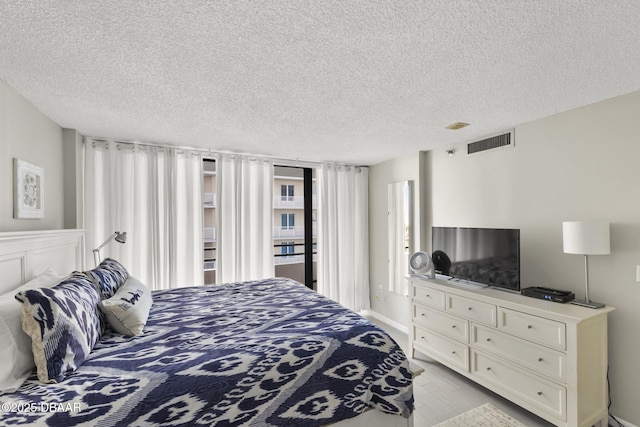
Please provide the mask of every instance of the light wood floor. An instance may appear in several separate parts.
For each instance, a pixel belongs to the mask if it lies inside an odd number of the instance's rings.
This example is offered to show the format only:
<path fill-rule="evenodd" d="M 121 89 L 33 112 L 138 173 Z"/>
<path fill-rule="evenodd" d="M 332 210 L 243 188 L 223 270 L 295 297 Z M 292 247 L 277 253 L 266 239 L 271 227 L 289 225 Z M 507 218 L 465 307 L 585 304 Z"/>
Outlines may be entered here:
<path fill-rule="evenodd" d="M 464 377 L 436 362 L 430 362 L 425 359 L 411 359 L 426 370 L 414 380 L 414 394 L 415 404 L 414 427 L 429 427 L 486 403 L 490 403 L 517 420 L 529 427 L 548 427 L 553 425 Z M 403 349 L 407 355 L 410 355 L 407 335 L 373 317 L 367 317 L 387 331 Z"/>

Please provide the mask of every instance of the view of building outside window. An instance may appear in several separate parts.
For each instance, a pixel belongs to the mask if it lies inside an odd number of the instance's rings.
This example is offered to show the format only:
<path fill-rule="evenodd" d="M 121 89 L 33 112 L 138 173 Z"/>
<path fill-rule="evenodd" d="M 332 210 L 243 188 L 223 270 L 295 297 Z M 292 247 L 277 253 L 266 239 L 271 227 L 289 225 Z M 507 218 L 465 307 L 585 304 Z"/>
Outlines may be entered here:
<path fill-rule="evenodd" d="M 273 214 L 274 260 L 276 277 L 287 277 L 305 283 L 305 255 L 304 240 L 305 236 L 304 207 L 304 177 L 302 168 L 274 166 Z M 215 284 L 216 262 L 216 209 L 217 205 L 215 161 L 207 159 L 203 164 L 203 204 L 204 240 L 203 244 L 205 284 Z M 316 277 L 316 210 L 315 177 L 312 181 L 312 227 L 311 231 L 313 238 L 313 277 L 315 283 Z"/>

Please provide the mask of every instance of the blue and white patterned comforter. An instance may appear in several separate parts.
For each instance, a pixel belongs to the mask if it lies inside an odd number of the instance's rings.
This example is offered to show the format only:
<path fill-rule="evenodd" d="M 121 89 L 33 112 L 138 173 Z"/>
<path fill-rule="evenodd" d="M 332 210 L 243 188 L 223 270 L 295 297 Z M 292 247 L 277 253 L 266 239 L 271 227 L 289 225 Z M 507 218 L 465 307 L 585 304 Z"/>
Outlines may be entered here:
<path fill-rule="evenodd" d="M 108 332 L 76 372 L 59 384 L 40 384 L 34 374 L 16 393 L 0 396 L 3 410 L 0 414 L 0 424 L 16 424 L 70 426 L 82 425 L 245 426 L 320 426 L 358 415 L 370 407 L 408 418 L 413 408 L 412 384 L 408 361 L 399 346 L 384 332 L 359 315 L 289 279 L 271 279 L 262 281 L 154 292 L 154 302 L 143 337 L 128 337 Z"/>

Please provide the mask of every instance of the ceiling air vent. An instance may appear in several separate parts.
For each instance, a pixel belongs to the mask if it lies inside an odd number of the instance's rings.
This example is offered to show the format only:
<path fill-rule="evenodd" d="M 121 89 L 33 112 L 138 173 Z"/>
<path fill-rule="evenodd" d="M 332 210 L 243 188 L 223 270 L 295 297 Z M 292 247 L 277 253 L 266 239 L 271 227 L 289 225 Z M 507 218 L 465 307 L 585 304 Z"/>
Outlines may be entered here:
<path fill-rule="evenodd" d="M 467 154 L 473 154 L 493 149 L 504 147 L 514 147 L 514 132 L 510 130 L 510 132 L 498 135 L 474 142 L 467 144 Z"/>
<path fill-rule="evenodd" d="M 461 122 L 457 122 L 445 127 L 447 128 L 446 129 L 454 130 L 458 130 L 470 125 L 467 123 Z"/>

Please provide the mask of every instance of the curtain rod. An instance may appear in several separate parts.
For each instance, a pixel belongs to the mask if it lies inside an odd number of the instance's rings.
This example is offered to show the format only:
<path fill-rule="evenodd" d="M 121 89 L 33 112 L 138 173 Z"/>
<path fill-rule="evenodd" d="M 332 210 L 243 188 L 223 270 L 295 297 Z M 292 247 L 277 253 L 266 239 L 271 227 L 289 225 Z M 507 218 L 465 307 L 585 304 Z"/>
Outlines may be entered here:
<path fill-rule="evenodd" d="M 331 162 L 329 161 L 325 162 L 305 161 L 298 159 L 290 159 L 280 158 L 263 155 L 257 155 L 245 153 L 216 151 L 216 150 L 187 146 L 182 146 L 145 142 L 127 141 L 123 141 L 106 138 L 101 138 L 84 136 L 83 143 L 88 141 L 111 142 L 120 144 L 137 145 L 147 147 L 169 148 L 181 150 L 195 151 L 212 156 L 223 155 L 237 155 L 271 160 L 279 165 L 285 166 L 306 167 L 317 167 L 326 164 L 335 164 L 344 166 L 365 167 L 369 166 L 353 165 L 349 165 L 342 163 Z"/>

